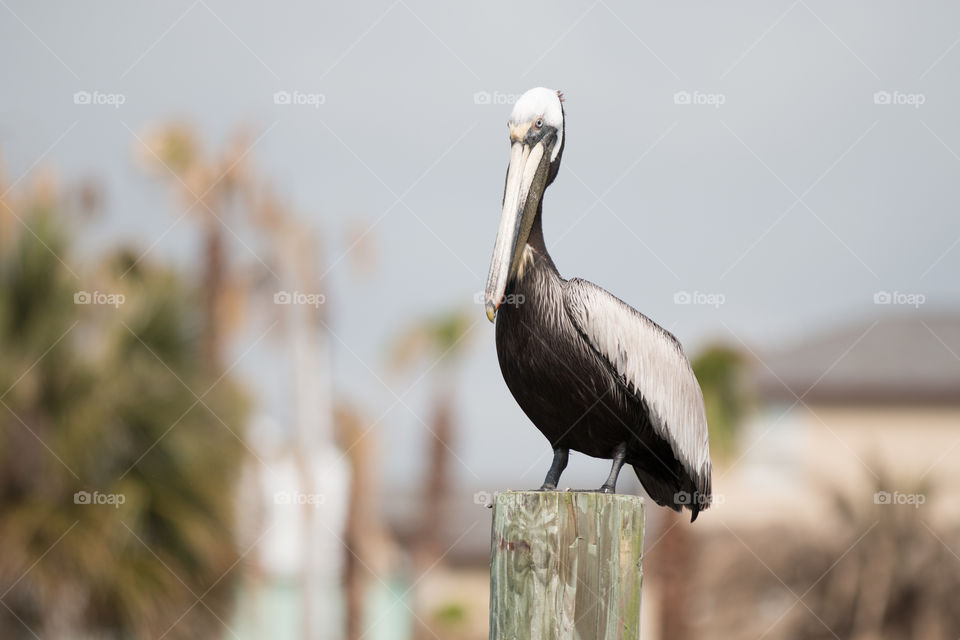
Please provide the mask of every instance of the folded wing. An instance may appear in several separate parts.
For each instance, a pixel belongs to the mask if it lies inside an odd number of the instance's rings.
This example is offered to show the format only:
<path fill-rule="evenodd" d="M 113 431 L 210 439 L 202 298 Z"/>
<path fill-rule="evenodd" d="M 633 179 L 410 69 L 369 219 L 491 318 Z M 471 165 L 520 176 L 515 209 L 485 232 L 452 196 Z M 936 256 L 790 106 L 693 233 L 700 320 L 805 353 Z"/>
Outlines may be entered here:
<path fill-rule="evenodd" d="M 647 409 L 654 432 L 669 443 L 675 456 L 688 474 L 697 495 L 690 496 L 698 510 L 709 506 L 711 466 L 705 410 L 701 389 L 680 344 L 671 334 L 648 318 L 603 289 L 585 280 L 571 279 L 564 285 L 564 303 L 567 314 L 583 337 L 630 391 L 639 395 Z"/>

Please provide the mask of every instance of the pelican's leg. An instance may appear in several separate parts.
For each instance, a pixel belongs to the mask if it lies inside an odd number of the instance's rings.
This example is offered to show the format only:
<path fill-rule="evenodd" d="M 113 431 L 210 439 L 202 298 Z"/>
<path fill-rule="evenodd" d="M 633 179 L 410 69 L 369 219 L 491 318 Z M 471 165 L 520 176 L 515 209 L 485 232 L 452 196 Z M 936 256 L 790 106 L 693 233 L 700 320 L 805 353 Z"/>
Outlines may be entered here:
<path fill-rule="evenodd" d="M 552 464 L 547 474 L 544 482 L 540 490 L 544 491 L 556 489 L 563 470 L 567 467 L 569 448 L 554 448 L 554 455 Z"/>
<path fill-rule="evenodd" d="M 615 493 L 617 479 L 620 471 L 625 462 L 626 454 L 626 443 L 621 443 L 616 447 L 613 458 L 611 471 L 605 483 L 600 487 L 599 491 L 605 493 Z"/>

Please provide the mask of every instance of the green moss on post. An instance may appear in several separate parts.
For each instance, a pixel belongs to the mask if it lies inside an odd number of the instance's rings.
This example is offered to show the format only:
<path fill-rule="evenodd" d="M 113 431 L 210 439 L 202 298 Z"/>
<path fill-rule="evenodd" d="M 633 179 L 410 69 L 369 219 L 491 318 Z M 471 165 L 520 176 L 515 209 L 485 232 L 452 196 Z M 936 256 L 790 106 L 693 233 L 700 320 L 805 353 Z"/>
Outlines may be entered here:
<path fill-rule="evenodd" d="M 637 496 L 586 492 L 564 492 L 513 491 L 495 494 L 491 549 L 490 640 L 635 640 L 639 638 L 642 569 L 643 500 Z"/>

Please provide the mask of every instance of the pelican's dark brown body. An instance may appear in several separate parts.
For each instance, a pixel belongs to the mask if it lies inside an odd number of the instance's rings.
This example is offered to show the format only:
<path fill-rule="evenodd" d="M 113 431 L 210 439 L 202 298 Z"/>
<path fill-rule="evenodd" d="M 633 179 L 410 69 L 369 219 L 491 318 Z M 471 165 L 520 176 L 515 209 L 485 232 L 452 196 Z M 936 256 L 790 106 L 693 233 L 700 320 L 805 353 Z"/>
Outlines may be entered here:
<path fill-rule="evenodd" d="M 672 451 L 669 443 L 653 431 L 643 399 L 626 385 L 622 379 L 591 347 L 578 331 L 564 309 L 563 290 L 567 283 L 560 275 L 545 248 L 539 212 L 525 248 L 529 253 L 520 275 L 509 284 L 504 304 L 499 309 L 496 320 L 496 341 L 499 363 L 505 382 L 523 411 L 548 440 L 553 448 L 568 448 L 596 458 L 612 458 L 619 443 L 627 443 L 627 463 L 632 465 L 645 489 L 658 504 L 679 510 L 677 494 L 695 495 L 696 486 Z"/>

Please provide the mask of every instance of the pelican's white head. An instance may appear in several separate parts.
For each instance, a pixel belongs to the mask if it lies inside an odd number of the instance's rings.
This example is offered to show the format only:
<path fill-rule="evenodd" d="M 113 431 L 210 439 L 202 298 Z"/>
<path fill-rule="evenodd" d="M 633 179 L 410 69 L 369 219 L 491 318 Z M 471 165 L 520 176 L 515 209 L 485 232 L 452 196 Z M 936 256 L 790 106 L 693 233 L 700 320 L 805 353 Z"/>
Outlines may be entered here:
<path fill-rule="evenodd" d="M 562 105 L 562 93 L 551 89 L 540 87 L 526 91 L 516 102 L 509 118 L 508 125 L 512 142 L 524 140 L 530 134 L 554 133 L 556 137 L 550 156 L 550 163 L 555 161 L 562 147 L 564 130 L 564 117 Z"/>

